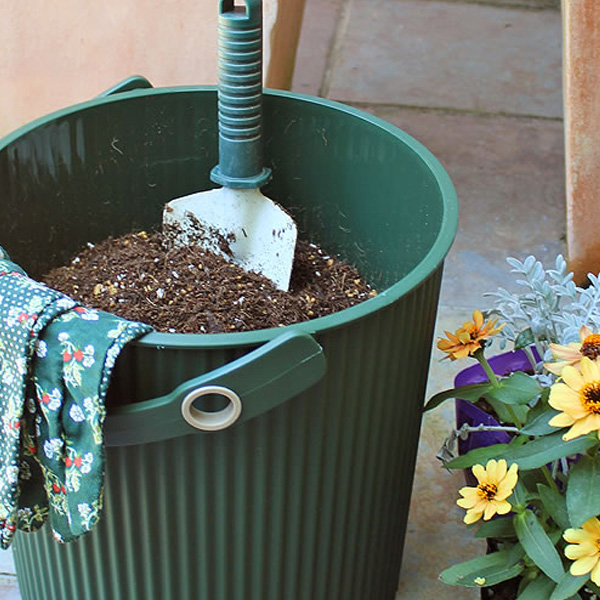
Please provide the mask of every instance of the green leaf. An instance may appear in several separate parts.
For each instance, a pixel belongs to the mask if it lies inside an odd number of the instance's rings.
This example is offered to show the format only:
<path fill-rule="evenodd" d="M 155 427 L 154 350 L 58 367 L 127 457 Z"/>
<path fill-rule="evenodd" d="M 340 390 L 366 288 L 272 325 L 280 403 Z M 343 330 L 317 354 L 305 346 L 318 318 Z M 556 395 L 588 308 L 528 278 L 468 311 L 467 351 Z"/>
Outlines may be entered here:
<path fill-rule="evenodd" d="M 510 463 L 517 462 L 520 470 L 526 470 L 538 468 L 551 462 L 558 459 L 583 453 L 598 443 L 598 439 L 597 435 L 591 434 L 586 436 L 582 436 L 566 442 L 562 439 L 562 432 L 559 431 L 554 434 L 534 439 L 516 448 L 512 448 L 504 454 L 497 457 L 504 458 Z"/>
<path fill-rule="evenodd" d="M 558 583 L 564 575 L 564 568 L 560 557 L 556 549 L 534 513 L 530 510 L 526 510 L 514 517 L 514 525 L 517 536 L 529 558 L 549 577 L 553 580 Z"/>
<path fill-rule="evenodd" d="M 568 571 L 567 571 L 556 587 L 550 597 L 550 600 L 567 600 L 576 594 L 589 580 L 589 575 L 579 576 L 581 577 L 575 577 Z"/>
<path fill-rule="evenodd" d="M 494 458 L 503 457 L 509 446 L 508 444 L 495 444 L 495 445 L 473 449 L 466 454 L 458 457 L 445 464 L 445 467 L 451 469 L 463 469 L 471 467 L 476 464 L 481 464 L 485 465 L 489 459 Z"/>
<path fill-rule="evenodd" d="M 467 385 L 445 390 L 432 396 L 426 404 L 423 409 L 424 412 L 432 410 L 441 404 L 447 399 L 458 398 L 474 403 L 487 393 L 491 386 L 490 382 Z"/>
<path fill-rule="evenodd" d="M 488 391 L 486 395 L 511 405 L 523 405 L 534 399 L 542 392 L 542 388 L 538 382 L 531 376 L 521 371 L 513 372 L 509 377 L 501 379 L 499 387 L 493 387 Z"/>
<path fill-rule="evenodd" d="M 538 484 L 537 487 L 540 498 L 547 511 L 555 523 L 563 530 L 567 529 L 571 526 L 570 523 L 565 497 L 556 490 L 544 484 Z"/>
<path fill-rule="evenodd" d="M 595 584 L 591 581 L 588 581 L 586 585 L 587 588 L 591 591 L 597 595 L 600 595 L 600 587 Z"/>
<path fill-rule="evenodd" d="M 528 498 L 534 499 L 539 499 L 539 494 L 537 490 L 537 483 L 547 484 L 547 481 L 540 469 L 535 470 L 521 471 L 519 474 L 519 482 L 523 483 L 523 484 L 527 490 Z"/>
<path fill-rule="evenodd" d="M 516 485 L 511 496 L 509 496 L 511 505 L 516 506 L 520 505 L 524 507 L 527 503 L 527 499 L 528 493 L 521 480 L 518 480 Z"/>
<path fill-rule="evenodd" d="M 514 528 L 512 517 L 503 517 L 501 516 L 486 522 L 485 521 L 480 525 L 475 534 L 475 538 L 506 538 L 515 537 L 516 535 Z"/>
<path fill-rule="evenodd" d="M 600 496 L 598 492 L 600 484 L 600 456 L 590 457 L 586 455 L 581 457 L 571 468 L 566 495 L 566 502 L 571 526 L 577 528 L 589 519 L 600 514 Z"/>
<path fill-rule="evenodd" d="M 528 328 L 520 333 L 517 337 L 514 342 L 514 346 L 515 350 L 522 349 L 527 347 L 535 343 L 535 338 L 531 329 L 532 328 Z"/>
<path fill-rule="evenodd" d="M 443 571 L 439 576 L 440 580 L 449 585 L 458 585 L 477 588 L 482 586 L 474 581 L 477 579 L 485 579 L 484 585 L 489 586 L 518 576 L 524 568 L 522 564 L 517 564 L 507 568 L 507 562 L 509 555 L 509 551 L 504 550 L 477 557 L 473 559 L 453 566 Z"/>
<path fill-rule="evenodd" d="M 530 411 L 528 421 L 521 430 L 521 433 L 527 435 L 542 436 L 557 432 L 557 428 L 548 424 L 551 419 L 559 413 L 559 412 L 551 408 L 546 408 L 542 406 L 543 410 L 534 410 Z"/>
<path fill-rule="evenodd" d="M 511 407 L 512 411 L 510 411 L 508 405 L 503 402 L 488 395 L 484 397 L 493 409 L 497 416 L 498 422 L 506 424 L 515 424 L 515 418 L 520 423 L 524 423 L 527 419 L 530 408 L 526 405 L 512 405 Z"/>
<path fill-rule="evenodd" d="M 553 529 L 555 530 L 548 531 L 548 536 L 552 542 L 554 546 L 562 539 L 563 530 Z"/>
<path fill-rule="evenodd" d="M 516 543 L 511 546 L 513 547 L 508 548 L 509 554 L 507 563 L 506 567 L 511 567 L 516 564 L 520 562 L 523 558 L 525 554 L 525 551 L 520 543 Z"/>
<path fill-rule="evenodd" d="M 444 465 L 451 469 L 462 469 L 471 467 L 476 464 L 486 464 L 489 459 L 506 459 L 509 464 L 518 463 L 520 470 L 524 471 L 538 468 L 561 458 L 581 454 L 598 443 L 598 437 L 594 434 L 579 437 L 566 442 L 562 440 L 562 432 L 558 431 L 554 434 L 526 441 L 525 443 L 497 444 L 472 450 L 465 455 L 456 458 Z"/>
<path fill-rule="evenodd" d="M 545 576 L 544 574 L 540 573 L 537 578 L 532 581 L 517 598 L 516 600 L 548 600 L 552 591 L 556 586 L 555 582 Z"/>

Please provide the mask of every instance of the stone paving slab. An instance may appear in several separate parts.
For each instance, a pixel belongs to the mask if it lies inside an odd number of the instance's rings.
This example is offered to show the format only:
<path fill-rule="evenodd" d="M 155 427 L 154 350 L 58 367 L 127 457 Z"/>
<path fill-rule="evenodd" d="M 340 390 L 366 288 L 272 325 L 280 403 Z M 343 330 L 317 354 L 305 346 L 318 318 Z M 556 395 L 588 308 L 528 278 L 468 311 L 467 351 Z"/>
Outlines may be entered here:
<path fill-rule="evenodd" d="M 21 597 L 18 585 L 15 578 L 2 578 L 0 581 L 0 600 L 20 600 Z"/>
<path fill-rule="evenodd" d="M 332 45 L 341 14 L 342 0 L 305 0 L 305 7 L 303 24 L 298 45 L 292 87 L 292 91 L 318 96 L 320 95 Z"/>
<path fill-rule="evenodd" d="M 9 550 L 0 550 L 0 600 L 20 600 L 21 597 L 15 573 L 16 573 L 12 552 L 9 548 Z"/>
<path fill-rule="evenodd" d="M 548 9 L 561 10 L 561 0 L 444 0 L 448 2 L 455 2 L 492 5 L 504 7 L 515 7 L 531 9 Z"/>
<path fill-rule="evenodd" d="M 340 101 L 430 107 L 442 107 L 488 113 L 504 113 L 553 117 L 562 117 L 561 41 L 562 34 L 560 13 L 554 10 L 530 11 L 485 5 L 417 0 L 348 0 L 347 29 L 338 33 L 341 41 L 331 64 L 331 85 L 326 96 Z"/>
<path fill-rule="evenodd" d="M 462 521 L 464 511 L 455 504 L 460 487 L 465 484 L 461 473 L 445 471 L 435 456 L 454 425 L 454 409 L 453 402 L 449 401 L 437 409 L 425 415 L 421 432 L 404 555 L 397 600 L 423 600 L 433 598 L 437 600 L 475 600 L 479 598 L 479 591 L 448 586 L 438 580 L 439 572 L 457 562 L 475 557 L 486 551 L 483 540 L 475 540 Z M 457 372 L 472 363 L 467 362 L 443 360 L 443 354 L 434 347 L 430 365 L 430 373 L 426 397 L 450 387 Z M 470 317 L 469 311 L 461 308 L 440 307 L 435 330 L 435 339 L 443 335 L 445 330 L 454 330 Z"/>
<path fill-rule="evenodd" d="M 496 290 L 500 286 L 517 290 L 505 259 L 510 255 L 522 259 L 531 253 L 550 267 L 558 253 L 565 254 L 565 202 L 563 125 L 561 121 L 507 117 L 494 117 L 382 107 L 366 107 L 368 111 L 396 125 L 423 143 L 445 166 L 456 188 L 460 206 L 459 231 L 446 261 L 441 303 L 446 305 L 479 308 L 490 305 L 491 301 L 482 299 L 482 293 Z"/>
<path fill-rule="evenodd" d="M 15 574 L 15 567 L 12 552 L 9 548 L 9 550 L 0 550 L 0 575 L 7 573 Z"/>

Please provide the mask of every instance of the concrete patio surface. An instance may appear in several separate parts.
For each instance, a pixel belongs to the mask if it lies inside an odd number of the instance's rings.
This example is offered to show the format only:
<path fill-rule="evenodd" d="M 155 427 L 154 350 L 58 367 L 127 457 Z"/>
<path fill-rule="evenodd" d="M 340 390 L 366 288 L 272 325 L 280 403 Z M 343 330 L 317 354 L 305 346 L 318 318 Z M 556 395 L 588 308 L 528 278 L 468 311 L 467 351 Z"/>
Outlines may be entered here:
<path fill-rule="evenodd" d="M 459 233 L 446 262 L 436 333 L 455 329 L 470 316 L 473 309 L 490 306 L 481 293 L 512 285 L 505 257 L 533 254 L 547 264 L 565 249 L 565 197 L 561 77 L 561 18 L 557 0 L 308 0 L 292 89 L 352 104 L 399 126 L 427 146 L 446 167 L 456 187 L 461 209 Z M 475 600 L 479 592 L 447 587 L 436 578 L 445 567 L 483 552 L 483 541 L 474 542 L 462 524 L 462 512 L 455 503 L 462 476 L 444 471 L 434 456 L 452 426 L 453 411 L 450 405 L 424 417 L 406 544 L 397 600 Z M 452 377 L 463 365 L 446 361 L 433 349 L 428 395 L 452 385 Z M 10 552 L 0 552 L 0 600 L 16 600 L 19 596 Z"/>
<path fill-rule="evenodd" d="M 307 0 L 293 89 L 355 105 L 400 127 L 427 146 L 447 169 L 456 187 L 460 205 L 459 233 L 446 261 L 436 334 L 455 329 L 471 316 L 472 309 L 491 306 L 481 295 L 500 286 L 515 289 L 506 260 L 507 255 L 522 258 L 532 253 L 549 266 L 559 252 L 565 254 L 565 192 L 562 105 L 561 17 L 558 2 L 550 1 L 326 0 Z M 479 591 L 446 586 L 437 579 L 441 569 L 484 552 L 484 541 L 472 539 L 462 523 L 463 511 L 456 506 L 457 489 L 463 485 L 461 474 L 446 472 L 434 457 L 453 425 L 453 407 L 449 404 L 424 417 L 397 600 L 476 600 Z M 428 395 L 452 386 L 453 375 L 467 363 L 443 361 L 441 353 L 433 348 Z"/>

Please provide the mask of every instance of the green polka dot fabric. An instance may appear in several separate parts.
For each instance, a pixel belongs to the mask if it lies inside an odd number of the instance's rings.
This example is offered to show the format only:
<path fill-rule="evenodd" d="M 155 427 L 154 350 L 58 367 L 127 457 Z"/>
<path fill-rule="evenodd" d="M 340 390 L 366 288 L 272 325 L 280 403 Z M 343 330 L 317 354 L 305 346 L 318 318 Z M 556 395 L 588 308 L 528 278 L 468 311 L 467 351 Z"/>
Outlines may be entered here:
<path fill-rule="evenodd" d="M 104 470 L 103 426 L 105 415 L 104 401 L 115 362 L 123 346 L 152 330 L 147 324 L 129 322 L 110 314 L 86 308 L 58 292 L 28 277 L 0 248 L 0 547 L 8 548 L 17 529 L 28 532 L 35 531 L 49 520 L 55 538 L 61 542 L 68 542 L 89 531 L 99 521 L 102 505 Z"/>

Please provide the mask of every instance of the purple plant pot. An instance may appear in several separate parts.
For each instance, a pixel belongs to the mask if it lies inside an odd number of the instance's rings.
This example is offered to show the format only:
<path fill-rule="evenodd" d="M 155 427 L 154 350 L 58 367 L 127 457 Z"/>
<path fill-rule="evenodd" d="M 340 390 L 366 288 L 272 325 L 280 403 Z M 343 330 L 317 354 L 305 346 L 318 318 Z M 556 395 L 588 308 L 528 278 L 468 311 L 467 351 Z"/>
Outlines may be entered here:
<path fill-rule="evenodd" d="M 523 349 L 499 354 L 489 359 L 490 366 L 496 375 L 505 376 L 517 371 L 531 371 L 531 364 Z M 498 426 L 499 424 L 493 417 L 470 402 L 457 398 L 455 404 L 457 430 L 464 424 L 475 427 L 481 424 L 489 426 Z M 503 443 L 508 443 L 511 438 L 508 433 L 500 431 L 496 432 L 483 431 L 470 433 L 466 440 L 458 439 L 458 445 L 459 455 L 463 455 L 473 449 Z M 454 381 L 455 387 L 471 384 L 480 383 L 487 381 L 487 376 L 480 365 L 476 364 L 461 371 L 457 374 Z M 535 359 L 540 360 L 539 356 L 536 350 L 532 348 Z"/>
<path fill-rule="evenodd" d="M 489 359 L 490 366 L 496 375 L 505 376 L 517 371 L 531 371 L 531 363 L 523 350 L 507 352 L 496 355 Z M 457 398 L 455 402 L 456 423 L 458 430 L 465 422 L 471 426 L 484 425 L 498 426 L 500 424 L 493 417 L 470 402 Z M 508 443 L 512 437 L 506 432 L 483 432 L 470 433 L 466 441 L 459 438 L 458 443 L 459 456 L 475 448 L 488 446 L 501 443 Z M 456 376 L 454 382 L 455 387 L 487 381 L 487 376 L 478 363 L 459 372 Z M 467 485 L 476 487 L 477 481 L 470 469 L 465 469 L 464 475 Z M 489 590 L 481 589 L 481 599 L 494 597 Z M 533 354 L 536 360 L 540 360 L 539 353 L 532 347 Z M 507 517 L 496 515 L 494 519 Z"/>

